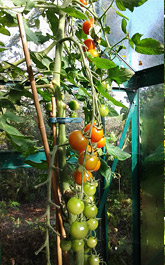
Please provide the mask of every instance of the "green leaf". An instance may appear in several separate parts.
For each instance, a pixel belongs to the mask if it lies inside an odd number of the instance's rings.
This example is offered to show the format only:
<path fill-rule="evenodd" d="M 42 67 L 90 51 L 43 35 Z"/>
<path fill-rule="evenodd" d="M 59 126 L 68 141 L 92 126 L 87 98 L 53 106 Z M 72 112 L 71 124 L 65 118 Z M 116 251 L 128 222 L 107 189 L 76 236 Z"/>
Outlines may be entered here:
<path fill-rule="evenodd" d="M 22 153 L 23 157 L 25 157 L 36 152 L 37 148 L 35 147 L 36 141 L 33 141 L 28 138 L 23 136 L 24 135 L 19 136 L 21 135 L 10 135 L 12 134 L 8 135 L 8 137 L 9 137 L 12 144 L 17 151 Z"/>
<path fill-rule="evenodd" d="M 67 8 L 62 8 L 61 10 L 67 13 L 69 16 L 74 17 L 78 19 L 85 20 L 87 20 L 87 16 L 83 13 L 75 8 L 69 7 L 65 7 Z"/>
<path fill-rule="evenodd" d="M 134 74 L 134 72 L 129 69 L 125 68 L 119 68 L 119 66 L 118 66 L 114 68 L 109 70 L 108 72 L 109 76 L 111 79 L 112 80 L 113 80 L 119 85 L 125 82 L 131 78 Z"/>
<path fill-rule="evenodd" d="M 122 150 L 117 146 L 111 145 L 113 144 L 108 143 L 108 139 L 110 139 L 106 137 L 106 144 L 107 152 L 115 158 L 121 161 L 123 161 L 131 157 L 132 156 L 128 153 Z"/>
<path fill-rule="evenodd" d="M 26 1 L 26 5 L 24 11 L 25 14 L 29 12 L 30 10 L 31 12 L 31 10 L 35 5 L 35 1 L 27 0 Z"/>
<path fill-rule="evenodd" d="M 138 7 L 142 5 L 147 1 L 149 0 L 128 0 L 130 1 L 126 0 L 116 0 L 116 4 L 118 8 L 122 11 L 125 11 L 126 9 L 126 8 L 130 10 L 132 13 L 134 9 L 136 7 Z"/>
<path fill-rule="evenodd" d="M 1 129 L 7 133 L 9 135 L 23 136 L 16 128 L 6 123 L 6 121 L 4 117 L 3 116 L 2 114 L 0 117 L 0 129 Z"/>
<path fill-rule="evenodd" d="M 50 27 L 52 31 L 54 36 L 56 36 L 58 28 L 59 21 L 56 15 L 57 14 L 55 14 L 53 9 L 48 9 L 46 13 L 47 15 L 48 20 L 50 24 Z"/>
<path fill-rule="evenodd" d="M 37 92 L 42 96 L 45 101 L 51 101 L 51 94 L 47 91 L 42 91 L 41 89 L 37 89 Z"/>
<path fill-rule="evenodd" d="M 14 113 L 9 111 L 6 111 L 3 115 L 3 119 L 12 121 L 20 123 L 23 123 L 25 121 L 23 119 Z"/>
<path fill-rule="evenodd" d="M 111 169 L 108 165 L 106 161 L 101 158 L 100 159 L 101 163 L 101 167 L 100 167 L 99 171 L 101 174 L 105 179 L 106 183 L 104 188 L 107 188 L 109 186 L 111 179 Z"/>
<path fill-rule="evenodd" d="M 116 14 L 128 20 L 129 20 L 127 17 L 118 11 L 116 11 Z"/>
<path fill-rule="evenodd" d="M 15 107 L 12 101 L 9 99 L 5 97 L 0 97 L 0 103 L 1 107 L 6 108 L 12 109 L 15 110 Z"/>
<path fill-rule="evenodd" d="M 116 67 L 116 65 L 113 61 L 106 59 L 97 57 L 97 58 L 92 57 L 91 55 L 88 56 L 91 62 L 92 61 L 96 66 L 96 67 L 104 69 L 108 69 Z"/>
<path fill-rule="evenodd" d="M 45 69 L 45 65 L 42 63 L 43 55 L 39 53 L 35 52 L 31 52 L 30 55 L 32 60 L 36 65 L 37 68 L 41 69 Z"/>
<path fill-rule="evenodd" d="M 23 0 L 12 0 L 13 4 L 16 6 L 20 6 L 24 5 L 27 1 Z"/>
<path fill-rule="evenodd" d="M 32 162 L 34 161 L 29 160 L 25 160 L 25 163 L 35 168 L 41 169 L 42 170 L 46 170 L 48 167 L 47 162 L 43 160 L 42 163 Z"/>
<path fill-rule="evenodd" d="M 107 93 L 103 87 L 102 88 L 101 82 L 96 88 L 99 93 L 104 97 L 108 99 L 110 101 L 115 105 L 119 107 L 128 108 L 120 102 L 116 100 L 111 96 L 110 96 L 108 92 Z"/>
<path fill-rule="evenodd" d="M 118 112 L 112 107 L 108 106 L 109 111 L 108 116 L 110 117 L 119 116 Z"/>
<path fill-rule="evenodd" d="M 127 32 L 127 28 L 126 30 L 127 24 L 127 22 L 123 17 L 122 22 L 122 30 L 126 35 Z"/>
<path fill-rule="evenodd" d="M 1 25 L 0 26 L 0 33 L 4 35 L 10 36 L 10 32 L 4 27 Z"/>

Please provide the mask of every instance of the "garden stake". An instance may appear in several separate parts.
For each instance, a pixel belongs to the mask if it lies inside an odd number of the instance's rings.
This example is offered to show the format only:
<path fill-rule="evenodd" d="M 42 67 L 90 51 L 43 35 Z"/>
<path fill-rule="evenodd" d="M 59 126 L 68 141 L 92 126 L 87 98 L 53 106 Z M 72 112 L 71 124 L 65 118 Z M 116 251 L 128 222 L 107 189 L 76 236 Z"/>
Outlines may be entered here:
<path fill-rule="evenodd" d="M 38 97 L 38 95 L 36 87 L 33 73 L 31 63 L 30 53 L 29 52 L 23 23 L 22 16 L 21 14 L 17 14 L 17 18 L 19 27 L 20 34 L 24 52 L 25 55 L 25 59 L 27 67 L 27 71 L 29 75 L 29 78 L 33 94 L 34 100 L 35 105 L 38 118 L 39 126 L 40 131 L 44 147 L 46 158 L 49 167 L 51 161 L 50 152 L 49 146 L 47 138 L 46 131 L 44 123 L 40 105 Z M 59 199 L 59 194 L 56 188 L 54 181 L 52 181 L 53 183 L 53 192 L 56 204 L 59 205 L 60 200 Z M 65 234 L 65 230 L 64 230 L 62 218 L 61 213 L 61 212 L 58 208 L 58 213 L 57 215 L 59 219 L 59 223 L 61 227 L 61 231 Z M 53 173 L 52 179 L 55 180 L 55 177 Z M 62 258 L 59 258 L 58 262 L 62 261 Z M 58 265 L 62 265 L 62 263 L 58 263 Z"/>

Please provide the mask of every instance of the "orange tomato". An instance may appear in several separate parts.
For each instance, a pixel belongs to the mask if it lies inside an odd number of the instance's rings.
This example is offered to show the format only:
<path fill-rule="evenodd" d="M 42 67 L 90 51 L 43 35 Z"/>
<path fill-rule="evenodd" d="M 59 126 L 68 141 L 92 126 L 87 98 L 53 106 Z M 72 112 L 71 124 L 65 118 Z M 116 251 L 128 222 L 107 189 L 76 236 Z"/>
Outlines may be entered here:
<path fill-rule="evenodd" d="M 96 49 L 88 49 L 88 52 L 94 57 L 98 57 L 99 55 L 99 54 Z"/>
<path fill-rule="evenodd" d="M 98 171 L 101 165 L 101 163 L 99 159 L 98 160 L 98 161 L 95 168 L 91 171 L 94 172 Z"/>
<path fill-rule="evenodd" d="M 93 25 L 94 21 L 95 20 L 91 18 L 90 20 L 86 20 L 83 24 L 82 28 L 84 33 L 88 35 L 89 35 L 89 30 Z"/>
<path fill-rule="evenodd" d="M 85 5 L 87 5 L 87 0 L 80 0 L 81 3 Z"/>
<path fill-rule="evenodd" d="M 90 155 L 88 152 L 86 155 L 85 168 L 89 171 L 91 171 L 95 169 L 98 162 L 98 159 L 96 155 Z M 85 151 L 84 151 L 80 153 L 78 159 L 79 164 L 82 165 L 83 165 Z"/>
<path fill-rule="evenodd" d="M 106 142 L 105 138 L 103 138 L 105 137 L 101 138 L 101 140 L 97 142 L 97 148 L 101 148 L 105 146 Z"/>
<path fill-rule="evenodd" d="M 91 140 L 92 142 L 96 142 L 100 141 L 103 136 L 103 129 L 97 129 L 95 126 L 95 122 L 92 127 L 91 136 Z M 84 132 L 87 132 L 90 128 L 91 124 L 90 123 L 84 128 Z M 90 133 L 86 134 L 89 135 L 89 134 Z"/>
<path fill-rule="evenodd" d="M 76 184 L 81 185 L 82 185 L 82 172 L 79 172 L 77 168 L 74 174 L 74 179 L 76 183 Z M 83 175 L 83 183 L 84 183 L 88 181 L 90 182 L 93 177 L 92 173 L 89 171 L 85 171 Z"/>
<path fill-rule="evenodd" d="M 95 44 L 93 40 L 91 39 L 86 39 L 84 42 L 84 43 L 87 47 L 88 49 L 86 50 L 95 49 Z"/>
<path fill-rule="evenodd" d="M 88 139 L 84 136 L 80 130 L 76 130 L 72 132 L 69 136 L 69 143 L 72 149 L 77 150 L 77 151 L 84 150 L 88 144 Z"/>

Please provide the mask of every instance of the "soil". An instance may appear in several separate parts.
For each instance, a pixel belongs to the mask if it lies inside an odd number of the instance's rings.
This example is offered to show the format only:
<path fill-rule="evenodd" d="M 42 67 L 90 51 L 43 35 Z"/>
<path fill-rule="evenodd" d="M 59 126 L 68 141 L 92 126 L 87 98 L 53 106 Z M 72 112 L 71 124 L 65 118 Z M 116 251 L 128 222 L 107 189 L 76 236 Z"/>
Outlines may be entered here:
<path fill-rule="evenodd" d="M 34 253 L 43 245 L 45 238 L 45 227 L 44 223 L 45 217 L 44 218 L 45 209 L 44 205 L 40 205 L 36 204 L 30 205 L 24 204 L 17 208 L 9 208 L 0 215 L 0 252 L 1 260 L 0 265 L 46 265 L 46 261 L 45 248 L 37 255 Z M 56 253 L 55 248 L 56 248 L 55 239 L 55 235 L 51 235 L 50 243 L 51 253 Z M 51 218 L 52 226 L 54 221 L 55 211 L 52 209 Z M 52 254 L 52 264 L 56 264 L 55 258 Z"/>

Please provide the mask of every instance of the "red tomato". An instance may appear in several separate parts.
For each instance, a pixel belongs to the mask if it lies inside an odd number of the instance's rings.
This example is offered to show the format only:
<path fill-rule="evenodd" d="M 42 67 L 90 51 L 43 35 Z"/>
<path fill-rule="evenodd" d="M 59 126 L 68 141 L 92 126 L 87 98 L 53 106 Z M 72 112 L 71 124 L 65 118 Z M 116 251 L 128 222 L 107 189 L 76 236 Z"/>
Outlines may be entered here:
<path fill-rule="evenodd" d="M 101 148 L 105 146 L 106 142 L 105 138 L 103 138 L 105 137 L 101 138 L 101 140 L 97 142 L 97 148 Z"/>
<path fill-rule="evenodd" d="M 94 57 L 98 57 L 99 55 L 96 49 L 88 49 L 88 52 Z"/>
<path fill-rule="evenodd" d="M 80 0 L 81 3 L 85 5 L 87 5 L 87 0 Z"/>
<path fill-rule="evenodd" d="M 103 129 L 98 129 L 94 126 L 95 124 L 95 122 L 92 128 L 91 136 L 91 140 L 92 142 L 96 142 L 100 141 L 103 136 Z M 84 132 L 88 132 L 86 131 L 90 130 L 90 128 L 91 124 L 89 124 L 84 128 Z"/>
<path fill-rule="evenodd" d="M 69 136 L 69 143 L 72 149 L 77 150 L 77 151 L 84 150 L 88 144 L 88 139 L 85 137 L 84 136 L 80 130 L 76 130 L 72 132 Z"/>
<path fill-rule="evenodd" d="M 91 20 L 86 20 L 83 24 L 82 28 L 84 33 L 88 35 L 89 35 L 89 29 L 93 26 L 94 20 L 95 19 L 89 19 Z"/>
<path fill-rule="evenodd" d="M 74 174 L 74 179 L 76 183 L 76 184 L 81 185 L 82 185 L 82 172 L 79 172 L 78 169 L 77 169 Z M 93 177 L 92 173 L 89 171 L 85 171 L 83 175 L 83 183 L 87 182 L 88 180 L 90 182 Z"/>
<path fill-rule="evenodd" d="M 86 39 L 84 42 L 84 43 L 87 47 L 88 49 L 86 50 L 95 49 L 95 44 L 93 40 L 91 39 Z"/>

